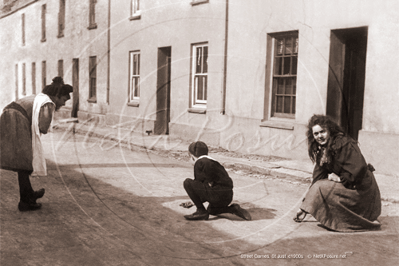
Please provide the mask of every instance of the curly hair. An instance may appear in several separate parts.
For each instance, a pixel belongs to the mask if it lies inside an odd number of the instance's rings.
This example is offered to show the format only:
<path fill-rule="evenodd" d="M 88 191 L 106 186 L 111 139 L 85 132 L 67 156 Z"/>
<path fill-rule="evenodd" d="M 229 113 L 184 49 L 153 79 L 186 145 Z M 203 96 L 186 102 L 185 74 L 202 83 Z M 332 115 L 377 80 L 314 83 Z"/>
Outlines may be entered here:
<path fill-rule="evenodd" d="M 42 93 L 46 94 L 49 96 L 54 96 L 58 97 L 65 96 L 69 96 L 69 92 L 70 94 L 73 90 L 73 88 L 71 85 L 65 84 L 62 78 L 63 77 L 56 77 L 52 79 L 52 83 L 50 85 L 46 85 L 44 89 L 43 88 Z"/>
<path fill-rule="evenodd" d="M 331 156 L 331 146 L 334 142 L 332 140 L 339 135 L 346 135 L 344 131 L 331 117 L 324 115 L 313 115 L 310 119 L 307 128 L 308 128 L 306 133 L 308 144 L 308 154 L 312 162 L 318 162 L 318 157 L 319 145 L 314 138 L 313 133 L 313 127 L 318 125 L 329 132 L 330 137 L 326 146 L 328 155 Z"/>

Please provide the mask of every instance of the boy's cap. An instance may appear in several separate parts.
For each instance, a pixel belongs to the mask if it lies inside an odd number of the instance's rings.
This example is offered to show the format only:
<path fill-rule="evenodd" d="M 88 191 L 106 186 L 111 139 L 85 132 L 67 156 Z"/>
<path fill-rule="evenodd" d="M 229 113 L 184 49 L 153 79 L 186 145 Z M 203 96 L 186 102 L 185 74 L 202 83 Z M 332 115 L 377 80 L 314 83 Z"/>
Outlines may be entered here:
<path fill-rule="evenodd" d="M 208 155 L 208 149 L 207 145 L 204 142 L 200 141 L 196 141 L 198 142 L 194 142 L 189 145 L 189 152 L 193 155 L 198 158 L 199 157 L 203 155 Z"/>

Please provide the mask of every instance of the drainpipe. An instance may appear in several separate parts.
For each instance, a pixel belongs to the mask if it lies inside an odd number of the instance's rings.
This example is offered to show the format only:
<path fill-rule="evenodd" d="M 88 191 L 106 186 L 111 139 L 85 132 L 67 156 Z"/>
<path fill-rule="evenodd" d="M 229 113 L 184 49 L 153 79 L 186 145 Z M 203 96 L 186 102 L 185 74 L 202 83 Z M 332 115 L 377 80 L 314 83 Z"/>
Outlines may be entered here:
<path fill-rule="evenodd" d="M 108 0 L 108 20 L 107 39 L 107 59 L 108 63 L 107 70 L 107 92 L 106 99 L 108 105 L 110 101 L 110 39 L 111 15 L 111 0 Z"/>
<path fill-rule="evenodd" d="M 225 28 L 225 36 L 224 55 L 224 60 L 223 77 L 222 96 L 222 106 L 220 114 L 225 115 L 226 98 L 227 74 L 227 66 L 228 50 L 227 52 L 228 46 L 228 28 L 229 12 L 228 14 L 229 6 L 229 0 L 226 0 L 226 5 Z"/>

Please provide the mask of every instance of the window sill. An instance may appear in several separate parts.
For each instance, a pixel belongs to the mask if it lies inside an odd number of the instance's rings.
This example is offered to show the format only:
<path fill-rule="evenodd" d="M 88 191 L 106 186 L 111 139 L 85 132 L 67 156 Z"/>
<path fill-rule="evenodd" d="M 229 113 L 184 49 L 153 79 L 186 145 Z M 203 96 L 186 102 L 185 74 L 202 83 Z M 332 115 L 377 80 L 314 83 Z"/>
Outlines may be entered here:
<path fill-rule="evenodd" d="M 130 17 L 129 18 L 130 21 L 135 20 L 140 20 L 141 18 L 141 14 L 135 14 L 137 15 L 133 15 Z"/>
<path fill-rule="evenodd" d="M 97 103 L 96 97 L 93 97 L 87 100 L 89 103 Z"/>
<path fill-rule="evenodd" d="M 131 101 L 133 102 L 128 102 L 127 105 L 133 107 L 139 107 L 139 101 Z"/>
<path fill-rule="evenodd" d="M 209 0 L 193 0 L 190 4 L 193 6 L 201 4 L 209 3 Z"/>
<path fill-rule="evenodd" d="M 58 33 L 57 38 L 61 38 L 64 37 L 64 34 L 59 34 Z"/>
<path fill-rule="evenodd" d="M 90 26 L 89 24 L 88 30 L 96 29 L 97 28 L 97 24 L 91 24 Z"/>
<path fill-rule="evenodd" d="M 41 42 L 46 42 L 46 38 L 42 39 L 41 38 Z"/>
<path fill-rule="evenodd" d="M 187 111 L 190 113 L 205 114 L 206 114 L 206 109 L 200 108 L 189 108 Z"/>
<path fill-rule="evenodd" d="M 293 122 L 277 121 L 269 120 L 267 121 L 262 121 L 260 125 L 260 127 L 265 127 L 281 129 L 290 130 L 294 130 L 294 124 Z"/>

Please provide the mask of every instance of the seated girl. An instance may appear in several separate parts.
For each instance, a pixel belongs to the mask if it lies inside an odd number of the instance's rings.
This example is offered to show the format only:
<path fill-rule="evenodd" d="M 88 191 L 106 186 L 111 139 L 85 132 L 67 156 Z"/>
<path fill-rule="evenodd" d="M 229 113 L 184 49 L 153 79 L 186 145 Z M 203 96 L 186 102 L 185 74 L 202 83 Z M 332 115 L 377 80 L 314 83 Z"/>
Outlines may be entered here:
<path fill-rule="evenodd" d="M 344 232 L 378 229 L 381 226 L 377 219 L 381 213 L 381 205 L 380 192 L 373 173 L 374 169 L 370 164 L 368 165 L 361 153 L 356 141 L 349 137 L 344 132 L 331 118 L 321 115 L 315 115 L 310 118 L 307 132 L 309 157 L 315 164 L 312 183 L 306 195 L 294 220 L 297 222 L 302 222 L 306 215 L 310 214 L 327 229 Z"/>

